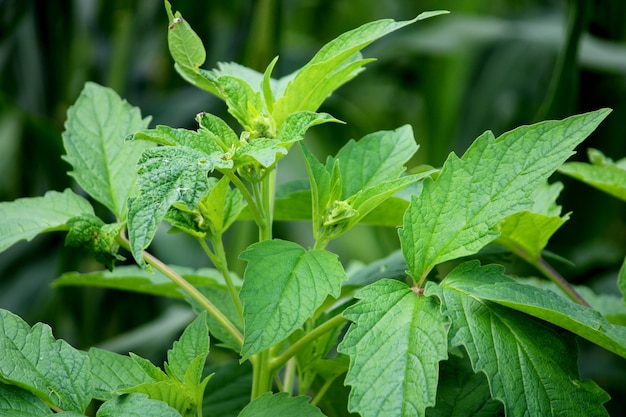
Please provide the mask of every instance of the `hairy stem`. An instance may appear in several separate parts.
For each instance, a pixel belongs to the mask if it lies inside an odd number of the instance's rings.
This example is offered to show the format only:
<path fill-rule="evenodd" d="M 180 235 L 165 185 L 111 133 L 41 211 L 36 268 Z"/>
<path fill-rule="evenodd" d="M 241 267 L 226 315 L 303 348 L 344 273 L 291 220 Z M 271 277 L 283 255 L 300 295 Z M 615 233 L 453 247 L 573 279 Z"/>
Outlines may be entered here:
<path fill-rule="evenodd" d="M 154 256 L 144 250 L 142 256 L 144 261 L 169 278 L 198 303 L 216 319 L 231 335 L 239 345 L 243 345 L 243 336 L 233 323 L 208 299 L 196 288 L 184 278 Z M 117 240 L 120 245 L 130 251 L 130 243 L 124 236 L 120 235 Z"/>
<path fill-rule="evenodd" d="M 243 310 L 241 302 L 239 298 L 238 291 L 234 284 L 228 268 L 228 264 L 224 247 L 221 238 L 217 238 L 212 241 L 215 252 L 214 259 L 211 259 L 215 266 L 222 274 L 225 280 L 227 287 L 229 293 L 240 317 L 243 322 Z M 203 239 L 201 242 L 206 253 L 211 253 L 205 241 Z"/>

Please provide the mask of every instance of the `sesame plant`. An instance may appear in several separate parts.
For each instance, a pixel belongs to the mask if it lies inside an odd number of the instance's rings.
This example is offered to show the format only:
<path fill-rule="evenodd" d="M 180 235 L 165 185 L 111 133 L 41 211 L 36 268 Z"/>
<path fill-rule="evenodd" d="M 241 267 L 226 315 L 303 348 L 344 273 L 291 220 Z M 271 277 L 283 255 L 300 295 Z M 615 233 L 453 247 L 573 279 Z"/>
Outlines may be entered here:
<path fill-rule="evenodd" d="M 234 63 L 222 63 L 214 70 L 204 69 L 205 51 L 202 42 L 183 17 L 166 0 L 168 43 L 176 70 L 185 80 L 223 100 L 238 126 L 234 127 L 213 114 L 199 112 L 196 130 L 149 125 L 150 120 L 110 89 L 89 82 L 68 112 L 63 141 L 72 176 L 79 187 L 0 204 L 0 251 L 44 232 L 66 231 L 65 245 L 85 247 L 107 270 L 64 273 L 53 285 L 113 288 L 178 299 L 189 304 L 197 314 L 158 366 L 133 353 L 121 354 L 97 348 L 81 351 L 54 337 L 51 328 L 42 322 L 31 326 L 10 311 L 0 310 L 0 416 L 81 416 L 92 412 L 99 417 L 286 416 L 603 416 L 608 395 L 594 381 L 581 379 L 577 365 L 579 337 L 626 359 L 626 328 L 613 323 L 595 309 L 546 260 L 544 250 L 550 237 L 569 219 L 555 202 L 563 184 L 547 181 L 555 171 L 572 172 L 572 164 L 562 165 L 610 112 L 606 109 L 517 128 L 496 138 L 489 130 L 476 139 L 461 157 L 452 152 L 440 169 L 405 166 L 419 149 L 410 126 L 375 132 L 348 142 L 334 155 L 320 161 L 303 141 L 307 130 L 319 124 L 341 122 L 318 108 L 331 93 L 357 75 L 369 61 L 359 51 L 384 35 L 444 12 L 426 12 L 409 21 L 378 20 L 359 27 L 327 43 L 304 67 L 282 78 L 273 78 L 274 58 L 263 74 Z M 346 269 L 327 244 L 361 223 L 397 227 L 401 250 L 369 265 Z M 200 270 L 168 265 L 150 253 L 150 245 L 162 223 L 196 241 L 212 266 Z M 255 222 L 259 239 L 237 255 L 246 265 L 243 278 L 230 271 L 224 238 L 233 222 Z M 502 247 L 536 268 L 547 279 L 542 283 L 508 275 L 503 265 L 485 262 L 481 255 L 487 245 Z M 273 224 L 282 220 L 302 220 L 312 224 L 312 246 L 273 237 Z M 276 185 L 276 172 L 287 152 L 301 153 L 309 178 Z M 232 351 L 239 360 L 212 373 L 205 366 L 215 344 Z M 108 216 L 96 216 L 95 204 L 107 208 Z M 621 163 L 621 196 L 626 184 Z"/>

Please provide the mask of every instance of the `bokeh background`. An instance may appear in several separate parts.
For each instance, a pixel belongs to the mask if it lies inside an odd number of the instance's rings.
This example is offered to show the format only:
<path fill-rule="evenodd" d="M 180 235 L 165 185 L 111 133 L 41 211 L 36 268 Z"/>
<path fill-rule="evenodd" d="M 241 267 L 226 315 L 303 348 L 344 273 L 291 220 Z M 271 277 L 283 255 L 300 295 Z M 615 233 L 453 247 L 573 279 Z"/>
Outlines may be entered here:
<path fill-rule="evenodd" d="M 328 99 L 322 108 L 348 124 L 319 126 L 312 129 L 305 140 L 320 158 L 337 151 L 349 138 L 359 138 L 374 131 L 410 124 L 421 147 L 411 165 L 441 165 L 451 150 L 461 154 L 477 136 L 487 129 L 499 134 L 520 125 L 606 107 L 614 108 L 612 113 L 572 159 L 586 161 L 586 147 L 598 148 L 614 160 L 626 156 L 626 2 L 619 0 L 477 0 L 472 2 L 403 0 L 221 0 L 207 1 L 173 0 L 173 8 L 180 11 L 204 41 L 207 53 L 206 69 L 221 61 L 236 61 L 262 72 L 275 55 L 280 56 L 274 75 L 284 76 L 306 63 L 322 45 L 343 32 L 379 18 L 410 19 L 425 10 L 448 9 L 452 13 L 409 26 L 372 44 L 363 54 L 378 59 L 367 70 Z M 71 168 L 60 158 L 63 153 L 61 135 L 67 110 L 88 80 L 110 87 L 152 118 L 152 123 L 195 128 L 194 115 L 205 110 L 230 120 L 221 101 L 185 83 L 174 70 L 167 48 L 167 17 L 161 0 L 0 0 L 0 202 L 41 195 L 46 191 L 76 187 L 65 173 Z M 50 282 L 67 270 L 89 271 L 100 267 L 82 251 L 63 247 L 63 234 L 49 234 L 15 246 L 0 256 L 0 308 L 10 309 L 31 323 L 42 320 L 52 326 L 56 335 L 83 349 L 95 345 L 123 352 L 131 350 L 159 363 L 190 317 L 186 307 L 168 300 L 115 291 L 78 288 L 51 289 Z M 598 292 L 618 294 L 615 279 L 626 250 L 626 212 L 624 203 L 557 173 L 551 180 L 566 184 L 559 201 L 565 212 L 573 211 L 570 221 L 553 237 L 548 249 L 571 262 L 554 264 L 570 282 L 592 286 Z M 612 415 L 626 415 L 626 361 L 583 344 L 580 362 L 583 374 L 594 379 L 614 397 L 608 404 Z M 351 231 L 332 245 L 344 262 L 371 262 L 399 248 L 396 230 L 362 226 Z M 166 261 L 197 267 L 209 266 L 203 254 L 182 237 L 162 234 L 157 239 L 151 250 Z M 234 270 L 242 272 L 236 256 L 255 236 L 254 228 L 242 222 L 227 236 Z M 309 224 L 277 224 L 277 235 L 304 242 L 311 238 Z M 300 159 L 290 155 L 280 167 L 280 182 L 305 176 Z M 222 353 L 217 350 L 211 357 L 218 363 Z"/>

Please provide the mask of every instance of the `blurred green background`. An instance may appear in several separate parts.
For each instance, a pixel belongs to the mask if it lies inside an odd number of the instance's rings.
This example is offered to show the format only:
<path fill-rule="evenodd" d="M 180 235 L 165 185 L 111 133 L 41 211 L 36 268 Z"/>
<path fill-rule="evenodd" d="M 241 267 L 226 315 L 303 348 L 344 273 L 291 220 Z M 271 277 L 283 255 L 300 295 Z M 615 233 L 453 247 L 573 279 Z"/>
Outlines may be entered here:
<path fill-rule="evenodd" d="M 520 125 L 606 107 L 615 109 L 594 135 L 583 144 L 574 159 L 586 161 L 586 147 L 596 147 L 615 160 L 626 155 L 626 2 L 621 0 L 573 1 L 527 0 L 428 1 L 390 0 L 235 0 L 193 1 L 173 0 L 173 9 L 179 10 L 203 39 L 207 52 L 206 69 L 221 61 L 235 61 L 262 71 L 274 56 L 281 55 L 274 76 L 286 75 L 307 62 L 322 45 L 343 32 L 379 18 L 409 19 L 426 10 L 449 9 L 451 14 L 420 22 L 386 37 L 364 50 L 365 56 L 378 58 L 367 70 L 328 99 L 323 109 L 348 124 L 315 126 L 305 140 L 321 159 L 349 140 L 374 131 L 410 124 L 421 147 L 412 165 L 441 165 L 451 150 L 461 154 L 478 135 L 489 128 L 497 135 Z M 194 115 L 204 110 L 230 120 L 221 101 L 185 83 L 174 70 L 166 45 L 167 20 L 162 1 L 142 0 L 0 0 L 0 201 L 42 195 L 45 191 L 76 187 L 66 174 L 70 167 L 59 158 L 63 153 L 61 138 L 67 108 L 75 101 L 86 80 L 113 88 L 156 123 L 195 129 Z M 63 248 L 64 235 L 49 234 L 15 246 L 0 256 L 0 308 L 10 309 L 31 323 L 43 321 L 52 325 L 56 335 L 81 348 L 97 345 L 124 352 L 131 350 L 158 362 L 189 318 L 188 310 L 176 303 L 152 297 L 94 289 L 51 289 L 49 283 L 65 271 L 100 268 L 81 250 Z M 547 248 L 575 264 L 554 264 L 571 283 L 591 285 L 598 291 L 617 294 L 615 279 L 626 250 L 626 212 L 624 204 L 580 183 L 555 174 L 566 185 L 559 201 L 565 212 L 573 211 L 571 219 L 556 235 Z M 612 415 L 626 415 L 626 405 L 619 404 L 626 393 L 626 363 L 621 359 L 584 345 L 580 363 L 584 375 L 592 377 L 615 398 L 608 405 Z M 332 245 L 344 261 L 372 262 L 398 248 L 396 230 L 358 226 Z M 166 261 L 197 267 L 208 266 L 206 258 L 183 237 L 160 235 L 151 250 Z M 228 235 L 234 270 L 242 272 L 236 255 L 254 238 L 255 230 L 248 224 L 239 224 Z M 310 241 L 310 225 L 278 224 L 275 234 L 306 243 Z M 305 176 L 299 155 L 290 155 L 279 168 L 279 182 Z"/>

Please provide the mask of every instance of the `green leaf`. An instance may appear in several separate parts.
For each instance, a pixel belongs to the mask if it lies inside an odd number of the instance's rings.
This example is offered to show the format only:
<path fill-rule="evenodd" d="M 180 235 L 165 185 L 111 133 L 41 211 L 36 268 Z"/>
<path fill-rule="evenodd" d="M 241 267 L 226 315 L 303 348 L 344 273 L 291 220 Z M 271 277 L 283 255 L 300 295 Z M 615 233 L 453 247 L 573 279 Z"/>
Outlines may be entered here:
<path fill-rule="evenodd" d="M 244 205 L 243 197 L 237 188 L 232 189 L 228 186 L 230 182 L 228 177 L 224 176 L 211 188 L 210 192 L 199 201 L 198 208 L 203 220 L 208 223 L 208 228 L 211 232 L 211 237 L 219 237 L 237 218 Z"/>
<path fill-rule="evenodd" d="M 209 353 L 209 332 L 206 311 L 197 316 L 192 323 L 188 325 L 178 341 L 175 341 L 172 349 L 167 352 L 168 368 L 171 373 L 170 376 L 182 383 L 186 380 L 185 376 L 192 367 L 197 365 L 197 358 L 201 358 L 199 369 L 192 369 L 193 372 L 198 374 L 198 378 L 194 381 L 188 381 L 197 385 L 200 384 L 201 376 L 205 361 Z"/>
<path fill-rule="evenodd" d="M 534 264 L 538 261 L 544 248 L 551 237 L 569 218 L 569 213 L 560 217 L 561 207 L 556 205 L 555 201 L 563 187 L 562 183 L 558 182 L 551 185 L 545 184 L 536 190 L 531 196 L 534 202 L 534 207 L 527 211 L 517 212 L 500 222 L 498 226 L 500 234 L 496 242 L 508 248 Z"/>
<path fill-rule="evenodd" d="M 93 385 L 90 375 L 89 361 L 86 354 L 75 349 L 64 341 L 54 339 L 50 327 L 40 322 L 31 327 L 19 317 L 5 310 L 0 309 L 0 349 L 3 353 L 0 357 L 0 380 L 20 387 L 29 391 L 44 401 L 66 410 L 84 412 L 92 397 Z"/>
<path fill-rule="evenodd" d="M 115 240 L 125 225 L 121 223 L 105 224 L 101 219 L 96 216 L 89 214 L 71 218 L 67 223 L 70 228 L 65 241 L 65 245 L 69 247 L 84 247 L 94 256 L 96 260 L 104 265 L 109 269 L 113 269 L 115 260 L 122 261 L 126 259 L 122 256 L 118 255 L 119 245 Z"/>
<path fill-rule="evenodd" d="M 199 132 L 183 129 L 177 129 L 159 124 L 156 128 L 143 130 L 135 133 L 128 137 L 127 140 L 142 140 L 151 142 L 162 145 L 171 146 L 182 146 L 198 150 L 203 152 L 207 155 L 212 155 L 216 154 L 221 156 L 223 153 L 222 149 L 209 137 L 207 137 L 207 132 L 203 130 Z"/>
<path fill-rule="evenodd" d="M 146 394 L 150 399 L 159 401 L 177 411 L 184 417 L 191 417 L 196 408 L 196 392 L 185 387 L 181 387 L 179 383 L 171 379 L 145 383 L 132 387 L 124 389 L 125 392 L 130 393 Z"/>
<path fill-rule="evenodd" d="M 279 144 L 281 143 L 276 139 L 256 139 L 237 148 L 235 154 L 234 158 L 237 164 L 241 165 L 253 163 L 257 163 L 267 168 L 273 165 L 278 159 L 287 154 L 287 149 Z"/>
<path fill-rule="evenodd" d="M 215 374 L 208 383 L 206 389 L 206 394 L 203 401 L 203 416 L 208 417 L 224 417 L 237 416 L 238 412 L 244 408 L 250 401 L 250 397 L 252 382 L 252 370 L 249 360 L 240 364 L 238 360 L 233 360 L 220 364 L 212 366 L 206 369 L 208 373 Z"/>
<path fill-rule="evenodd" d="M 266 417 L 287 416 L 310 417 L 324 417 L 321 411 L 316 407 L 309 403 L 309 397 L 300 396 L 296 397 L 291 397 L 286 393 L 281 393 L 275 394 L 269 393 L 265 393 L 251 402 L 239 413 L 238 417 Z"/>
<path fill-rule="evenodd" d="M 626 202 L 626 158 L 614 162 L 599 151 L 591 148 L 587 151 L 592 164 L 577 162 L 573 162 L 564 164 L 559 168 L 559 172 L 568 175 Z"/>
<path fill-rule="evenodd" d="M 254 137 L 269 137 L 264 134 L 265 126 L 261 129 L 259 123 L 263 124 L 266 122 L 261 114 L 263 107 L 263 102 L 260 93 L 250 86 L 246 81 L 236 77 L 228 76 L 216 76 L 213 81 L 216 87 L 219 92 L 219 96 L 223 98 L 228 106 L 228 110 L 247 131 L 259 133 Z"/>
<path fill-rule="evenodd" d="M 181 417 L 180 413 L 162 401 L 153 400 L 142 394 L 123 394 L 104 403 L 97 412 L 96 417 L 144 417 L 148 416 L 153 417 Z"/>
<path fill-rule="evenodd" d="M 91 372 L 94 385 L 94 398 L 105 401 L 114 398 L 123 389 L 154 381 L 136 361 L 130 357 L 109 351 L 92 347 L 88 353 L 91 366 Z"/>
<path fill-rule="evenodd" d="M 182 202 L 193 208 L 208 189 L 207 174 L 216 167 L 228 168 L 232 165 L 232 161 L 225 161 L 218 157 L 212 157 L 198 150 L 184 147 L 166 147 L 153 148 L 146 150 L 139 161 L 139 176 L 137 182 L 140 192 L 139 196 L 129 201 L 129 213 L 128 224 L 129 236 L 133 256 L 140 266 L 145 266 L 142 256 L 142 251 L 147 248 L 156 233 L 157 227 L 164 218 L 169 208 L 176 202 Z"/>
<path fill-rule="evenodd" d="M 54 287 L 73 286 L 88 286 L 122 290 L 173 298 L 184 299 L 185 295 L 175 283 L 158 271 L 150 272 L 144 270 L 133 265 L 117 267 L 114 271 L 99 271 L 88 273 L 69 272 L 62 275 L 52 283 Z M 184 277 L 187 281 L 196 286 L 208 286 L 221 287 L 225 286 L 222 275 L 218 270 L 208 268 L 195 271 L 189 268 L 176 267 L 173 269 Z"/>
<path fill-rule="evenodd" d="M 504 415 L 502 403 L 491 398 L 488 382 L 483 373 L 474 373 L 466 356 L 460 357 L 452 354 L 447 360 L 440 362 L 440 378 L 437 393 L 436 407 L 427 409 L 426 417 L 494 417 Z"/>
<path fill-rule="evenodd" d="M 21 198 L 11 202 L 0 202 L 0 252 L 4 251 L 19 241 L 24 240 L 30 241 L 36 236 L 41 233 L 62 230 L 68 230 L 67 221 L 76 216 L 87 214 L 94 214 L 93 209 L 87 200 L 68 189 L 63 192 L 49 191 L 42 197 Z"/>
<path fill-rule="evenodd" d="M 270 240 L 253 244 L 240 254 L 240 259 L 248 262 L 245 272 L 240 297 L 243 301 L 245 329 L 242 355 L 244 359 L 254 354 L 270 347 L 284 339 L 301 326 L 329 296 L 338 297 L 340 293 L 341 283 L 347 277 L 335 254 L 322 250 L 313 250 L 307 251 L 296 243 L 279 240 Z"/>
<path fill-rule="evenodd" d="M 326 169 L 333 164 L 336 159 L 340 161 L 341 178 L 343 178 L 341 198 L 345 199 L 365 189 L 382 183 L 389 180 L 397 179 L 405 170 L 404 164 L 414 155 L 418 148 L 414 138 L 412 129 L 408 124 L 395 130 L 389 131 L 381 131 L 369 134 L 357 141 L 351 140 L 343 146 L 334 158 L 329 158 Z"/>
<path fill-rule="evenodd" d="M 454 269 L 439 286 L 429 282 L 426 287 L 425 295 L 436 295 L 441 301 L 442 312 L 450 317 L 449 342 L 451 346 L 465 346 L 475 372 L 484 372 L 490 384 L 492 397 L 503 402 L 506 415 L 511 417 L 532 415 L 543 416 L 571 415 L 608 416 L 602 405 L 609 397 L 591 380 L 580 380 L 577 367 L 577 344 L 572 334 L 551 324 L 495 303 L 480 298 L 469 291 L 466 284 L 472 280 L 480 280 L 491 285 L 511 280 L 504 276 L 502 267 L 496 265 L 480 267 L 477 262 L 467 262 Z"/>
<path fill-rule="evenodd" d="M 349 410 L 360 413 L 363 417 L 404 416 L 423 416 L 427 407 L 434 405 L 437 389 L 439 361 L 447 358 L 446 319 L 440 312 L 435 299 L 416 295 L 405 283 L 384 279 L 364 288 L 356 294 L 361 301 L 344 311 L 344 316 L 353 322 L 339 347 L 339 351 L 350 356 L 350 367 L 344 383 L 352 386 L 349 401 Z"/>
<path fill-rule="evenodd" d="M 204 112 L 201 112 L 195 117 L 204 132 L 217 143 L 223 143 L 225 150 L 229 149 L 239 143 L 238 135 L 232 130 L 224 120 L 212 114 Z"/>
<path fill-rule="evenodd" d="M 168 47 L 171 55 L 175 62 L 175 68 L 184 79 L 196 86 L 219 96 L 219 93 L 211 81 L 209 81 L 200 68 L 206 59 L 206 52 L 200 38 L 185 20 L 179 12 L 173 13 L 170 3 L 166 0 L 165 6 L 168 16 Z"/>
<path fill-rule="evenodd" d="M 39 417 L 53 415 L 52 411 L 36 396 L 30 392 L 16 386 L 0 383 L 0 417 Z"/>
<path fill-rule="evenodd" d="M 75 103 L 69 108 L 63 136 L 63 143 L 67 154 L 63 158 L 74 167 L 70 174 L 86 192 L 114 213 L 117 218 L 122 220 L 126 218 L 127 210 L 126 201 L 132 195 L 136 177 L 135 166 L 143 150 L 152 145 L 143 142 L 125 143 L 124 138 L 129 134 L 147 127 L 150 118 L 142 119 L 139 109 L 132 106 L 118 96 L 113 90 L 88 82 Z"/>
<path fill-rule="evenodd" d="M 626 257 L 625 257 L 621 267 L 618 274 L 618 285 L 623 297 L 624 302 L 626 305 Z"/>
<path fill-rule="evenodd" d="M 356 76 L 360 71 L 362 66 L 372 60 L 362 58 L 358 52 L 366 46 L 383 36 L 417 21 L 446 12 L 426 12 L 409 21 L 397 22 L 390 19 L 386 19 L 368 23 L 341 35 L 328 43 L 303 67 L 296 74 L 285 90 L 283 96 L 275 102 L 273 116 L 279 129 L 289 114 L 299 111 L 316 111 L 323 101 L 335 90 Z"/>
<path fill-rule="evenodd" d="M 446 277 L 447 285 L 470 296 L 496 303 L 541 319 L 570 331 L 616 354 L 626 358 L 626 327 L 610 324 L 598 311 L 575 303 L 550 291 L 545 291 L 534 286 L 522 284 L 504 275 L 502 268 L 492 267 L 480 267 L 476 261 L 457 268 L 456 274 Z"/>
<path fill-rule="evenodd" d="M 436 181 L 427 180 L 420 195 L 413 197 L 405 215 L 404 228 L 399 231 L 403 251 L 409 267 L 410 275 L 421 282 L 435 265 L 445 261 L 473 254 L 499 236 L 496 226 L 503 219 L 519 211 L 526 210 L 532 206 L 529 196 L 562 163 L 572 154 L 573 148 L 585 139 L 608 114 L 609 110 L 605 109 L 576 116 L 560 121 L 548 121 L 529 126 L 523 126 L 502 135 L 496 140 L 489 131 L 480 136 L 460 159 L 453 153 L 447 159 Z"/>
<path fill-rule="evenodd" d="M 283 144 L 290 144 L 303 139 L 306 132 L 310 127 L 324 123 L 332 122 L 343 123 L 339 120 L 326 113 L 318 113 L 310 111 L 298 111 L 287 116 L 285 121 L 279 130 L 277 136 L 278 141 Z"/>

